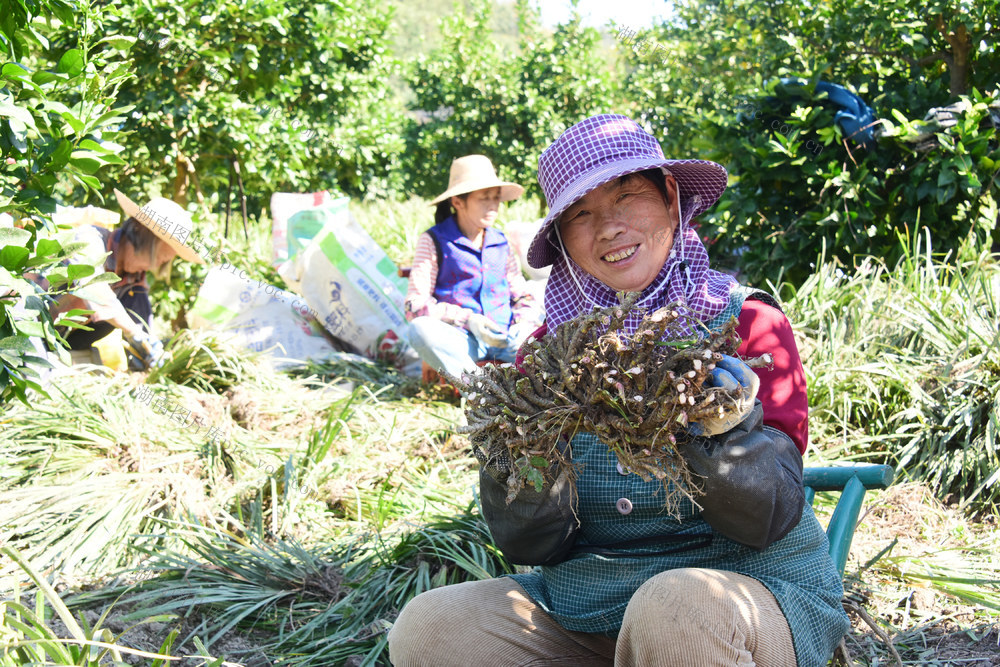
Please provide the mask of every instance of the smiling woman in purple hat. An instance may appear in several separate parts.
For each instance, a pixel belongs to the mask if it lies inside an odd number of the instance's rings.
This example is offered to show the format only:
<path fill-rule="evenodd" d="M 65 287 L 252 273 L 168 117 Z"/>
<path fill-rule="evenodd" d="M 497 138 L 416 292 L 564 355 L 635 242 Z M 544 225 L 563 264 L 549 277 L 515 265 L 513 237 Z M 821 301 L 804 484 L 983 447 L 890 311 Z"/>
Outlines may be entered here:
<path fill-rule="evenodd" d="M 711 376 L 716 385 L 742 389 L 743 399 L 738 416 L 690 425 L 690 440 L 681 447 L 690 468 L 703 478 L 704 494 L 674 517 L 664 512 L 660 481 L 646 482 L 619 464 L 592 434 L 577 434 L 568 445 L 578 473 L 572 482 L 565 473 L 541 491 L 526 488 L 507 506 L 505 479 L 508 471 L 483 468 L 480 476 L 483 511 L 497 545 L 513 563 L 538 566 L 526 573 L 444 587 L 418 595 L 404 608 L 389 634 L 390 657 L 395 665 L 825 665 L 849 623 L 841 607 L 842 587 L 824 532 L 804 499 L 801 455 L 807 444 L 807 402 L 804 373 L 789 323 L 772 298 L 709 268 L 708 255 L 689 220 L 713 205 L 726 187 L 727 173 L 719 164 L 698 160 L 666 160 L 655 138 L 625 116 L 599 115 L 572 126 L 542 153 L 537 171 L 551 211 L 528 251 L 532 267 L 553 266 L 545 294 L 546 325 L 554 327 L 592 309 L 616 305 L 618 291 L 638 292 L 640 309 L 651 310 L 675 303 L 714 329 L 737 316 L 741 356 L 773 355 L 773 367 L 755 371 L 735 357 L 725 357 Z"/>

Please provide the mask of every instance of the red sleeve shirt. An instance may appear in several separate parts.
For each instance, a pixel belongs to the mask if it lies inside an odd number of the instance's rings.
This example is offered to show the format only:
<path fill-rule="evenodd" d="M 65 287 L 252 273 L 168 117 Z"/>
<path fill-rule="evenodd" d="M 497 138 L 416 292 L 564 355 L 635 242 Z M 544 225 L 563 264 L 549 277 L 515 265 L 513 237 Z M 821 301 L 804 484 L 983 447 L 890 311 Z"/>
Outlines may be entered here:
<path fill-rule="evenodd" d="M 773 367 L 754 369 L 760 379 L 759 397 L 763 407 L 764 423 L 778 429 L 792 438 L 801 453 L 805 452 L 808 441 L 808 401 L 805 374 L 790 323 L 781 311 L 760 301 L 748 300 L 744 302 L 738 321 L 737 332 L 742 341 L 736 353 L 741 357 L 756 357 L 768 352 L 774 359 Z"/>

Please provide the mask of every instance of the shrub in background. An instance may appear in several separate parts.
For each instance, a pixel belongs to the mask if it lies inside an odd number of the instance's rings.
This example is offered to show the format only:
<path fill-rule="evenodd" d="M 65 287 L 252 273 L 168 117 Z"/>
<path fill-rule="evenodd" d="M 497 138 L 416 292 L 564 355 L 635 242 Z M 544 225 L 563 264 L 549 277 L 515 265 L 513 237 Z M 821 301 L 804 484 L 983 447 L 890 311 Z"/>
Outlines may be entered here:
<path fill-rule="evenodd" d="M 413 108 L 419 111 L 407 128 L 404 164 L 408 193 L 428 198 L 446 189 L 451 160 L 469 153 L 484 153 L 492 159 L 501 177 L 523 184 L 530 195 L 539 193 L 536 177 L 537 157 L 564 129 L 594 113 L 617 111 L 611 66 L 604 55 L 599 31 L 582 26 L 578 17 L 556 28 L 554 34 L 546 34 L 538 27 L 538 11 L 524 0 L 517 1 L 520 46 L 519 50 L 504 49 L 492 39 L 490 26 L 491 2 L 477 1 L 470 17 L 460 10 L 442 21 L 443 44 L 429 55 L 418 60 L 409 77 L 415 96 Z"/>
<path fill-rule="evenodd" d="M 822 252 L 849 268 L 866 256 L 881 257 L 891 266 L 906 253 L 905 244 L 899 244 L 899 233 L 908 238 L 925 226 L 931 231 L 937 251 L 955 250 L 966 237 L 988 247 L 997 233 L 1000 151 L 996 124 L 1000 119 L 1000 89 L 985 95 L 975 90 L 944 113 L 945 123 L 912 121 L 894 109 L 878 122 L 884 128 L 876 143 L 867 149 L 845 135 L 833 120 L 837 110 L 824 93 L 816 93 L 814 81 L 804 86 L 777 82 L 768 87 L 768 95 L 748 101 L 734 119 L 708 127 L 716 148 L 715 158 L 730 169 L 732 183 L 713 213 L 706 217 L 718 260 L 738 267 L 753 282 L 786 280 L 798 285 L 809 275 Z"/>
<path fill-rule="evenodd" d="M 891 265 L 873 258 L 854 273 L 846 273 L 826 261 L 799 288 L 785 292 L 785 309 L 799 334 L 803 363 L 808 370 L 811 440 L 819 456 L 825 459 L 882 462 L 893 464 L 901 478 L 926 481 L 941 499 L 949 494 L 964 507 L 994 511 L 1000 500 L 1000 263 L 987 253 L 966 245 L 944 262 L 933 258 L 928 233 L 910 245 L 901 261 Z"/>

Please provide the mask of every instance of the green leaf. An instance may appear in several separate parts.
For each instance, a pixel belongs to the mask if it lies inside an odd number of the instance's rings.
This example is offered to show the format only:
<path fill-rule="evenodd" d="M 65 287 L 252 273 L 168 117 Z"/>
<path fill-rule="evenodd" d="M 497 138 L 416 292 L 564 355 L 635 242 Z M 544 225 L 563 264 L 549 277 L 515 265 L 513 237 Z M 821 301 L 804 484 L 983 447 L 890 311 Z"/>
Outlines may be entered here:
<path fill-rule="evenodd" d="M 47 278 L 51 286 L 55 288 L 60 288 L 66 285 L 68 282 L 67 272 L 65 267 L 58 266 L 54 268 L 47 273 Z"/>
<path fill-rule="evenodd" d="M 71 281 L 94 274 L 95 270 L 93 266 L 85 264 L 70 264 L 67 268 L 67 273 L 68 277 Z"/>
<path fill-rule="evenodd" d="M 104 38 L 97 43 L 107 43 L 113 48 L 122 51 L 127 51 L 137 42 L 136 38 L 128 36 L 118 35 L 113 35 Z"/>
<path fill-rule="evenodd" d="M 69 49 L 60 59 L 57 66 L 57 71 L 67 73 L 70 77 L 74 77 L 78 76 L 82 73 L 85 66 L 85 62 L 82 51 L 78 49 Z"/>
<path fill-rule="evenodd" d="M 62 249 L 62 245 L 55 239 L 42 238 L 37 241 L 35 252 L 36 259 L 57 253 Z"/>
<path fill-rule="evenodd" d="M 11 142 L 15 149 L 22 153 L 26 153 L 28 148 L 27 139 L 27 126 L 19 120 L 14 118 L 9 118 L 9 124 L 11 133 L 10 136 Z"/>
<path fill-rule="evenodd" d="M 937 184 L 940 189 L 956 181 L 956 174 L 951 170 L 945 167 L 939 174 Z"/>
<path fill-rule="evenodd" d="M 44 328 L 41 322 L 30 320 L 19 320 L 14 322 L 15 328 L 25 335 L 44 338 L 45 334 Z"/>
<path fill-rule="evenodd" d="M 64 24 L 71 25 L 75 24 L 75 18 L 74 11 L 76 7 L 74 3 L 67 2 L 65 3 L 54 3 L 50 5 L 47 5 L 51 10 Z"/>
<path fill-rule="evenodd" d="M 10 367 L 15 369 L 22 365 L 21 355 L 16 353 L 7 351 L 0 347 L 0 358 Z"/>
<path fill-rule="evenodd" d="M 63 313 L 61 317 L 64 318 L 83 317 L 85 318 L 93 313 L 94 311 L 86 309 L 72 309 Z"/>
<path fill-rule="evenodd" d="M 130 113 L 135 107 L 135 105 L 126 105 L 121 107 L 117 107 L 104 113 L 93 123 L 93 128 L 98 129 L 110 125 L 124 122 L 126 114 Z"/>
<path fill-rule="evenodd" d="M 103 153 L 107 152 L 100 144 L 92 139 L 86 138 L 81 141 L 77 144 L 78 149 L 99 153 Z"/>
<path fill-rule="evenodd" d="M 112 272 L 103 272 L 84 282 L 87 286 L 106 283 L 115 283 L 120 281 L 121 279 L 118 275 Z"/>
<path fill-rule="evenodd" d="M 13 335 L 0 339 L 0 350 L 15 352 L 19 354 L 29 354 L 36 351 L 28 339 L 22 336 Z"/>
<path fill-rule="evenodd" d="M 35 71 L 31 78 L 33 82 L 39 85 L 43 85 L 55 80 L 68 78 L 64 75 L 55 73 L 45 70 Z"/>
<path fill-rule="evenodd" d="M 31 233 L 23 229 L 10 227 L 0 227 L 0 247 L 10 245 L 26 246 L 31 237 Z"/>
<path fill-rule="evenodd" d="M 75 178 L 76 178 L 85 185 L 98 192 L 101 188 L 101 182 L 96 177 L 84 174 L 74 174 Z"/>
<path fill-rule="evenodd" d="M 69 163 L 74 167 L 87 174 L 92 174 L 98 171 L 103 166 L 101 162 L 97 159 L 89 157 L 77 156 L 75 155 L 70 158 Z"/>
<path fill-rule="evenodd" d="M 93 329 L 86 324 L 66 318 L 60 318 L 54 323 L 58 326 L 76 330 L 92 331 Z"/>
<path fill-rule="evenodd" d="M 541 456 L 532 456 L 530 460 L 531 466 L 535 468 L 544 469 L 549 467 L 550 463 L 547 459 Z"/>
<path fill-rule="evenodd" d="M 79 251 L 88 247 L 88 243 L 84 241 L 72 241 L 63 245 L 63 253 L 67 256 L 71 256 Z"/>
<path fill-rule="evenodd" d="M 5 63 L 0 69 L 0 78 L 11 79 L 18 79 L 28 74 L 28 70 L 15 63 Z"/>
<path fill-rule="evenodd" d="M 16 272 L 23 268 L 30 254 L 27 248 L 19 246 L 9 245 L 0 249 L 0 265 L 9 271 Z"/>
<path fill-rule="evenodd" d="M 5 117 L 14 118 L 20 121 L 30 127 L 35 128 L 34 116 L 28 110 L 17 105 L 13 101 L 5 100 L 0 100 L 0 116 Z"/>
<path fill-rule="evenodd" d="M 83 131 L 84 126 L 84 122 L 70 111 L 65 111 L 59 115 L 68 123 L 75 133 L 79 133 Z"/>
<path fill-rule="evenodd" d="M 55 149 L 50 156 L 48 166 L 50 170 L 55 171 L 61 170 L 67 163 L 72 153 L 72 145 L 67 139 L 60 139 Z"/>
<path fill-rule="evenodd" d="M 541 492 L 544 487 L 544 477 L 536 468 L 531 467 L 526 471 L 525 480 L 532 484 L 537 492 Z"/>

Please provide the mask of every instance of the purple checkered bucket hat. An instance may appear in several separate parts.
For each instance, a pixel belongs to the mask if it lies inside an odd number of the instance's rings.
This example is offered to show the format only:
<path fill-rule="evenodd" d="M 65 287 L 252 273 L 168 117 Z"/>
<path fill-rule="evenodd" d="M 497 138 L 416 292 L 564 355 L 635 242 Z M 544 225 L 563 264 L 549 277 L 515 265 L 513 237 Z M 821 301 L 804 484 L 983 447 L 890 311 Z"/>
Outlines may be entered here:
<path fill-rule="evenodd" d="M 717 163 L 701 160 L 666 160 L 657 140 L 634 121 L 624 116 L 607 114 L 594 116 L 578 123 L 567 130 L 540 155 L 538 170 L 538 179 L 549 206 L 549 213 L 530 245 L 527 257 L 529 266 L 539 269 L 552 264 L 560 251 L 551 233 L 553 222 L 570 206 L 586 194 L 606 183 L 624 175 L 652 168 L 668 169 L 677 182 L 684 222 L 703 212 L 715 204 L 727 186 L 727 171 Z"/>

